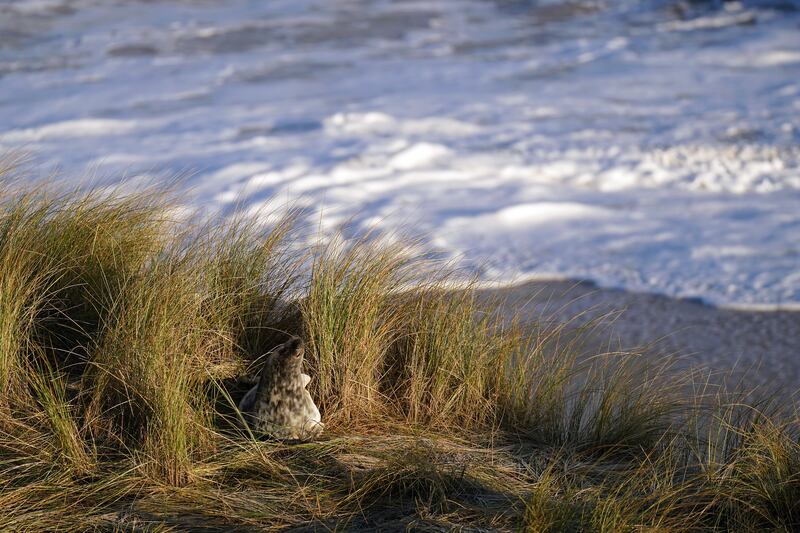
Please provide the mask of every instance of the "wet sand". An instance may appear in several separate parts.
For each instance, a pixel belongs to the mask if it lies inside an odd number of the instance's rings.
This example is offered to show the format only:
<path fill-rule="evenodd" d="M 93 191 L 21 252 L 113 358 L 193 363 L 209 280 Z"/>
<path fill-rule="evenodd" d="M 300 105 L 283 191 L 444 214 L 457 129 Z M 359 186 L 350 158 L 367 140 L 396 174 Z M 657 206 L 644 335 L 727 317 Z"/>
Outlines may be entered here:
<path fill-rule="evenodd" d="M 576 327 L 606 314 L 605 327 L 593 335 L 596 344 L 629 349 L 644 348 L 648 356 L 659 357 L 673 354 L 682 356 L 680 365 L 705 367 L 715 372 L 733 371 L 735 379 L 773 391 L 782 390 L 794 394 L 800 387 L 800 312 L 741 310 L 718 308 L 697 301 L 673 299 L 665 296 L 599 288 L 590 283 L 571 281 L 537 281 L 504 288 L 483 290 L 482 294 L 487 297 L 498 297 L 504 301 L 504 313 L 520 312 L 523 318 L 562 322 L 571 320 Z"/>

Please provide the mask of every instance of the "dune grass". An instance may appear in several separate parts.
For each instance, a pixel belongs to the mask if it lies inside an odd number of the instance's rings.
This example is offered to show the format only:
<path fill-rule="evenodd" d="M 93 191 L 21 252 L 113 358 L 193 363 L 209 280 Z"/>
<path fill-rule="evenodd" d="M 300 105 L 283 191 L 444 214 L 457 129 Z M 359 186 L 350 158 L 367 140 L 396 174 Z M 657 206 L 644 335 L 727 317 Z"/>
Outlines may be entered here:
<path fill-rule="evenodd" d="M 112 190 L 66 191 L 44 186 L 20 189 L 13 166 L 4 162 L 0 186 L 0 531 L 332 530 L 446 530 L 472 527 L 510 531 L 747 531 L 800 529 L 800 450 L 797 414 L 749 395 L 727 392 L 633 353 L 586 353 L 581 328 L 526 323 L 499 313 L 497 304 L 480 299 L 473 283 L 455 287 L 453 270 L 415 255 L 408 247 L 367 239 L 300 248 L 291 216 L 266 229 L 239 221 L 210 226 L 172 219 L 170 195 L 159 189 L 131 195 Z M 326 432 L 318 442 L 293 444 L 262 440 L 235 430 L 236 404 L 265 352 L 295 333 L 306 340 L 310 388 L 326 423 Z"/>

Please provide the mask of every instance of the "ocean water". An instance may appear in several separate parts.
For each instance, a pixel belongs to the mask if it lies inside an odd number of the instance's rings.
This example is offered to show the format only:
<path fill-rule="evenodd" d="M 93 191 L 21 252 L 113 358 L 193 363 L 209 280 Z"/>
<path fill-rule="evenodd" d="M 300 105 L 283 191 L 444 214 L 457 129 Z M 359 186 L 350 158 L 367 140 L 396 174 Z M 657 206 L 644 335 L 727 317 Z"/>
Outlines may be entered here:
<path fill-rule="evenodd" d="M 68 179 L 129 184 L 183 173 L 186 207 L 221 216 L 254 216 L 268 221 L 289 206 L 300 210 L 303 221 L 325 236 L 335 232 L 422 235 L 421 246 L 455 260 L 487 282 L 505 283 L 546 276 L 591 279 L 604 286 L 702 299 L 721 306 L 800 307 L 800 1 L 577 0 L 481 1 L 188 1 L 14 0 L 0 2 L 0 151 L 23 151 Z"/>

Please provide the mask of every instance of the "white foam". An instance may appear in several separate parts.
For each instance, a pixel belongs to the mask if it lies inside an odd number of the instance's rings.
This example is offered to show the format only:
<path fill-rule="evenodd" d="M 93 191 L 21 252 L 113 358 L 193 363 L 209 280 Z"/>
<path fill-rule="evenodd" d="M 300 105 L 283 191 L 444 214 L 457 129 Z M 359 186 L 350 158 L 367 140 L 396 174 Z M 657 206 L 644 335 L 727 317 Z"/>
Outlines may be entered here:
<path fill-rule="evenodd" d="M 490 215 L 483 215 L 470 219 L 468 223 L 481 228 L 482 232 L 488 229 L 506 231 L 510 228 L 514 231 L 523 231 L 532 226 L 546 224 L 556 224 L 573 219 L 599 218 L 607 215 L 607 210 L 589 205 L 572 202 L 539 202 L 516 205 L 503 208 Z M 459 223 L 465 222 L 465 219 L 453 219 L 452 222 Z"/>
<path fill-rule="evenodd" d="M 139 123 L 134 120 L 104 119 L 97 118 L 86 118 L 82 119 L 68 120 L 47 124 L 37 127 L 12 130 L 0 134 L 0 141 L 10 143 L 22 143 L 34 141 L 87 137 L 99 137 L 111 135 L 121 135 L 133 132 L 139 128 Z"/>
<path fill-rule="evenodd" d="M 732 66 L 741 67 L 760 67 L 764 68 L 777 67 L 784 65 L 790 65 L 800 63 L 800 51 L 794 50 L 774 50 L 760 54 L 756 54 L 745 57 L 731 58 L 727 63 Z"/>
<path fill-rule="evenodd" d="M 753 24 L 756 20 L 756 16 L 750 12 L 743 12 L 741 13 L 723 13 L 713 16 L 707 16 L 694 18 L 687 20 L 670 21 L 659 25 L 658 28 L 662 31 L 677 31 L 684 32 L 701 30 L 725 28 L 731 26 Z"/>
<path fill-rule="evenodd" d="M 27 0 L 23 2 L 14 2 L 7 6 L 7 8 L 21 14 L 38 16 L 39 15 L 46 15 L 55 12 L 68 6 L 68 4 L 62 0 Z"/>
<path fill-rule="evenodd" d="M 394 155 L 389 162 L 390 166 L 396 169 L 403 170 L 408 170 L 431 165 L 437 161 L 451 154 L 450 150 L 440 144 L 428 143 L 418 143 Z"/>

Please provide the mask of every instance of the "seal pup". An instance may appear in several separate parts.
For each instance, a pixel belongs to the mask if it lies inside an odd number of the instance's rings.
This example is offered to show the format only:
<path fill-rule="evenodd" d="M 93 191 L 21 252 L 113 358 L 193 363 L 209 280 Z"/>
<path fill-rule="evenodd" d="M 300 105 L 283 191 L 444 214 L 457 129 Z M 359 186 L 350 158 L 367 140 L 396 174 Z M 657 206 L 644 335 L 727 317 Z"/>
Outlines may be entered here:
<path fill-rule="evenodd" d="M 304 345 L 299 337 L 295 336 L 273 349 L 267 356 L 256 385 L 251 388 L 239 403 L 239 408 L 247 425 L 255 432 L 263 433 L 275 438 L 285 440 L 306 440 L 319 436 L 324 428 L 319 411 L 306 387 L 312 378 L 302 372 Z"/>

